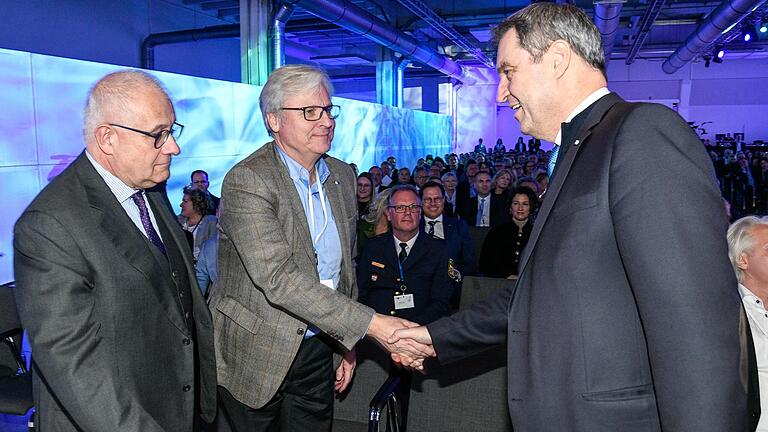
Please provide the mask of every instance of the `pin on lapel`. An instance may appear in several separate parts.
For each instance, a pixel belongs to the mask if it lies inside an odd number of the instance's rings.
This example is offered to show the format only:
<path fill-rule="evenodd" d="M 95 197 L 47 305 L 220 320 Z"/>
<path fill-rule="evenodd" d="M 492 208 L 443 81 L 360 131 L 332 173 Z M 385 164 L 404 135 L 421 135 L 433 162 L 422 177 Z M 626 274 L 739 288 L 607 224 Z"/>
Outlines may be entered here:
<path fill-rule="evenodd" d="M 334 181 L 334 184 L 337 185 L 340 183 L 338 181 Z"/>

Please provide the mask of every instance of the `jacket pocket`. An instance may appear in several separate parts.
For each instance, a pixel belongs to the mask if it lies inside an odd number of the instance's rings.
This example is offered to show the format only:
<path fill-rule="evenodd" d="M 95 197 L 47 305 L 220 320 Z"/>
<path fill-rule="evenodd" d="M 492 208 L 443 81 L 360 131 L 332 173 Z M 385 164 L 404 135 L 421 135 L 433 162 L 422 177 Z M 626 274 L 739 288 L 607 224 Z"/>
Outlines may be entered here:
<path fill-rule="evenodd" d="M 629 387 L 614 390 L 582 393 L 582 399 L 586 401 L 599 402 L 607 402 L 629 400 L 645 398 L 653 395 L 653 390 L 651 384 Z"/>
<path fill-rule="evenodd" d="M 253 334 L 257 334 L 258 330 L 264 320 L 248 309 L 235 299 L 226 295 L 221 300 L 217 306 L 217 310 L 226 316 L 238 325 Z"/>
<path fill-rule="evenodd" d="M 554 217 L 558 219 L 569 216 L 575 213 L 595 207 L 598 203 L 598 196 L 596 192 L 587 193 L 571 199 L 565 202 L 555 204 L 554 211 Z"/>

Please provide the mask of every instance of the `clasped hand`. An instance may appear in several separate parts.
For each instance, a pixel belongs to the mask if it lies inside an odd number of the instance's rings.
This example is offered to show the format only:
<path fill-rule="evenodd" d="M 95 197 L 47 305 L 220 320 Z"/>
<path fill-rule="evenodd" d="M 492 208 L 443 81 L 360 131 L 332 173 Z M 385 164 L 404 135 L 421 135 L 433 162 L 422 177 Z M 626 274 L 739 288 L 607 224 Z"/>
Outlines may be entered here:
<path fill-rule="evenodd" d="M 407 368 L 423 371 L 423 362 L 426 358 L 436 356 L 429 333 L 427 328 L 404 319 L 382 315 L 377 313 L 373 319 L 367 335 L 389 352 L 393 361 Z"/>

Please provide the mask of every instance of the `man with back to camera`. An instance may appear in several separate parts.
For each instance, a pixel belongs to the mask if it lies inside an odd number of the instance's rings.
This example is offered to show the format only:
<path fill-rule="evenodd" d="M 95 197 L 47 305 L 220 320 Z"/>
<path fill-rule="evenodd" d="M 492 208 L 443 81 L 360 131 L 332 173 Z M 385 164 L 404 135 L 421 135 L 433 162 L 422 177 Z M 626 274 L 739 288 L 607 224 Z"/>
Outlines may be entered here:
<path fill-rule="evenodd" d="M 376 314 L 372 309 L 355 301 L 357 294 L 353 256 L 355 248 L 356 222 L 355 177 L 349 165 L 328 155 L 340 107 L 331 103 L 332 87 L 328 76 L 316 67 L 290 64 L 272 72 L 260 96 L 260 106 L 267 129 L 274 139 L 234 166 L 223 181 L 217 284 L 210 300 L 214 323 L 220 399 L 234 431 L 310 431 L 331 430 L 334 391 L 343 392 L 350 383 L 356 363 L 353 347 L 366 334 L 384 346 L 394 329 L 414 324 L 398 318 Z M 333 353 L 344 353 L 335 363 Z"/>
<path fill-rule="evenodd" d="M 16 223 L 14 235 L 16 298 L 22 323 L 30 337 L 33 355 L 36 425 L 40 431 L 85 431 L 186 432 L 199 429 L 200 419 L 211 422 L 216 414 L 216 384 L 211 317 L 195 279 L 191 252 L 164 191 L 172 157 L 180 152 L 177 141 L 182 131 L 168 94 L 157 79 L 141 71 L 120 71 L 101 78 L 90 91 L 84 115 L 85 151 L 35 198 Z"/>
<path fill-rule="evenodd" d="M 500 77 L 498 100 L 509 102 L 524 134 L 556 143 L 552 178 L 520 265 L 519 282 L 462 312 L 424 327 L 398 331 L 391 341 L 407 337 L 433 344 L 439 361 L 448 362 L 506 342 L 508 359 L 508 405 L 514 431 L 625 431 L 745 431 L 748 417 L 745 383 L 740 380 L 739 304 L 732 288 L 737 284 L 728 260 L 722 205 L 710 162 L 696 135 L 676 113 L 658 104 L 628 103 L 607 90 L 600 33 L 586 14 L 572 5 L 537 2 L 515 13 L 494 30 L 499 41 L 497 67 Z M 657 202 L 665 202 L 665 211 L 658 211 Z"/>

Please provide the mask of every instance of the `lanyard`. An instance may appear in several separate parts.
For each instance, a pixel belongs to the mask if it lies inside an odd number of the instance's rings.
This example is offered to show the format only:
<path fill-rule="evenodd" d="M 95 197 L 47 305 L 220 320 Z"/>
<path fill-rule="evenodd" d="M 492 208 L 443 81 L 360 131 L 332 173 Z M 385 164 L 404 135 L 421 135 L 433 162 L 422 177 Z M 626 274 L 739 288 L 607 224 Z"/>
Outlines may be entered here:
<path fill-rule="evenodd" d="M 316 246 L 321 236 L 327 227 L 328 222 L 327 209 L 324 193 L 320 179 L 316 171 L 316 182 L 318 189 L 319 198 L 321 205 L 321 209 L 323 213 L 324 221 L 322 227 L 313 240 L 313 246 L 316 250 Z M 313 200 L 313 194 L 311 190 L 311 185 L 308 181 L 308 202 L 310 217 L 312 231 L 316 230 L 315 224 Z"/>

